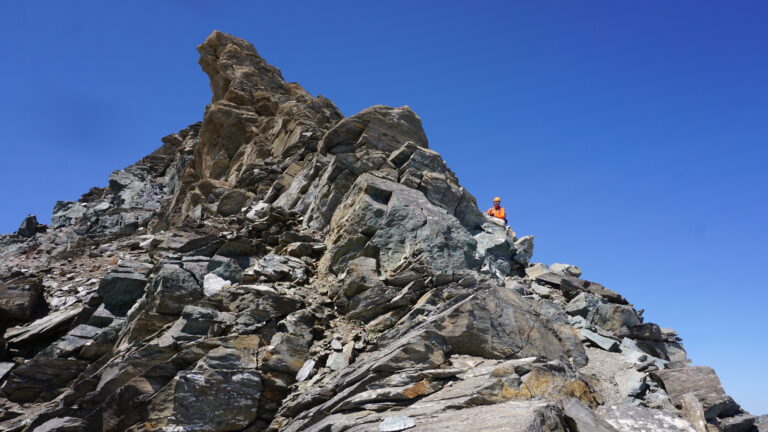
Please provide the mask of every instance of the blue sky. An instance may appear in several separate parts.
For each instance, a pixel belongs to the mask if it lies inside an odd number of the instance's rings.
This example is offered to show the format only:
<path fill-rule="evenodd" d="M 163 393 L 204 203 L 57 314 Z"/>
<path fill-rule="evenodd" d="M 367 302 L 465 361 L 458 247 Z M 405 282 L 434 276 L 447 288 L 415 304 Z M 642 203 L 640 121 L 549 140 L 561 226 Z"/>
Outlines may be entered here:
<path fill-rule="evenodd" d="M 585 276 L 625 295 L 636 307 L 646 309 L 646 319 L 678 330 L 695 364 L 714 366 L 729 394 L 754 414 L 768 413 L 766 310 L 768 297 L 766 212 L 768 115 L 768 2 L 677 1 L 383 2 L 121 1 L 0 2 L 0 30 L 4 67 L 0 70 L 1 186 L 0 232 L 13 232 L 28 212 L 48 221 L 55 200 L 75 200 L 92 186 L 104 186 L 110 172 L 128 165 L 158 147 L 160 138 L 199 120 L 210 97 L 207 79 L 198 66 L 195 47 L 215 28 L 250 40 L 265 58 L 312 93 L 330 97 L 347 116 L 373 104 L 409 105 L 422 117 L 432 148 L 438 150 L 485 210 L 493 196 L 501 195 L 516 232 L 536 235 L 535 261 L 572 263 L 583 267 Z"/>

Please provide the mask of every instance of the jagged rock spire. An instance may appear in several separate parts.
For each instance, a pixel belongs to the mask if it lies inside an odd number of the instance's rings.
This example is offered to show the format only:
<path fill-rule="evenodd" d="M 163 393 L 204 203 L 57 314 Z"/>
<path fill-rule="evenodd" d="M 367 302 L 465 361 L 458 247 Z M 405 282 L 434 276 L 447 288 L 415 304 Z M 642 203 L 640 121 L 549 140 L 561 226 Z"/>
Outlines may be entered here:
<path fill-rule="evenodd" d="M 408 107 L 373 106 L 345 119 L 327 98 L 311 96 L 297 84 L 288 83 L 245 40 L 214 31 L 199 48 L 201 65 L 210 78 L 213 97 L 200 122 L 164 138 L 162 147 L 137 163 L 110 175 L 108 187 L 92 189 L 76 202 L 58 202 L 49 230 L 28 221 L 18 235 L 0 236 L 0 374 L 0 431 L 159 431 L 176 430 L 245 431 L 404 430 L 570 432 L 653 431 L 662 432 L 748 431 L 756 420 L 725 394 L 711 368 L 691 367 L 677 333 L 644 320 L 627 299 L 601 285 L 581 278 L 581 268 L 564 264 L 529 264 L 534 242 L 487 219 L 439 154 L 429 147 L 418 115 Z"/>

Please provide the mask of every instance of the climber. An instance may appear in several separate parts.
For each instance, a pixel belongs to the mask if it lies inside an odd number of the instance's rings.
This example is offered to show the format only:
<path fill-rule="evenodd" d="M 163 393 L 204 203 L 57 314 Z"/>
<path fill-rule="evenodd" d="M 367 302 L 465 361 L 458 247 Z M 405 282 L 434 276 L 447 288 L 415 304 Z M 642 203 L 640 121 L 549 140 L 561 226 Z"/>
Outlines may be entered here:
<path fill-rule="evenodd" d="M 496 218 L 501 219 L 506 223 L 508 223 L 505 210 L 501 205 L 501 198 L 495 197 L 493 200 L 493 206 L 485 213 L 488 215 Z"/>

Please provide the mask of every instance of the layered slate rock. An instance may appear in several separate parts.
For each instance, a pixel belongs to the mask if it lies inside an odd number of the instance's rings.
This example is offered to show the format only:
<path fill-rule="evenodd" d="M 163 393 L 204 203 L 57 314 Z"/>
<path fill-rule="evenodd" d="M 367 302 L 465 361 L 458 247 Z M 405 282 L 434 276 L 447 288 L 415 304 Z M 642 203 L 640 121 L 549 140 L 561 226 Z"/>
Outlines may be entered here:
<path fill-rule="evenodd" d="M 17 233 L 0 237 L 0 431 L 363 431 L 502 430 L 534 432 L 666 431 L 740 432 L 766 423 L 741 410 L 723 391 L 712 369 L 692 366 L 675 331 L 648 322 L 621 294 L 582 277 L 583 270 L 575 265 L 531 263 L 534 241 L 481 214 L 473 198 L 428 141 L 419 116 L 409 107 L 374 106 L 345 118 L 327 98 L 311 95 L 264 60 L 249 42 L 215 31 L 198 48 L 201 66 L 210 79 L 212 98 L 201 121 L 163 138 L 161 147 L 135 164 L 110 174 L 106 187 L 91 189 L 77 201 L 56 203 L 50 228 L 29 217 Z"/>

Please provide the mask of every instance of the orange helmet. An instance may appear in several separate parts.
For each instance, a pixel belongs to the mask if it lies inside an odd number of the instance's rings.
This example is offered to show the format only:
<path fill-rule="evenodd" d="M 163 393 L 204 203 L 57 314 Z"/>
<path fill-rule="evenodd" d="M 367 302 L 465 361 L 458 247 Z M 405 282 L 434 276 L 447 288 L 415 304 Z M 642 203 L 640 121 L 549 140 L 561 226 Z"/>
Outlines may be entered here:
<path fill-rule="evenodd" d="M 493 202 L 501 202 L 501 198 L 499 197 L 495 197 L 493 200 Z"/>

